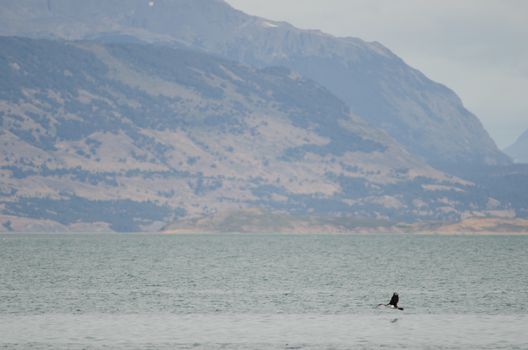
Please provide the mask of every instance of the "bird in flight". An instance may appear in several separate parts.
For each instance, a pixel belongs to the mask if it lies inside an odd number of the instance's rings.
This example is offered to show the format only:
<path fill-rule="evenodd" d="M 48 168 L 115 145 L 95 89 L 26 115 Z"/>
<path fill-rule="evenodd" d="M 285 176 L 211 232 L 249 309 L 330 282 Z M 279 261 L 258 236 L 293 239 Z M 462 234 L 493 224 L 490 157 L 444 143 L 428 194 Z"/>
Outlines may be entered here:
<path fill-rule="evenodd" d="M 404 308 L 400 307 L 398 307 L 399 297 L 398 293 L 394 292 L 388 304 L 378 304 L 378 308 L 380 306 L 384 306 L 400 310 L 404 310 Z"/>

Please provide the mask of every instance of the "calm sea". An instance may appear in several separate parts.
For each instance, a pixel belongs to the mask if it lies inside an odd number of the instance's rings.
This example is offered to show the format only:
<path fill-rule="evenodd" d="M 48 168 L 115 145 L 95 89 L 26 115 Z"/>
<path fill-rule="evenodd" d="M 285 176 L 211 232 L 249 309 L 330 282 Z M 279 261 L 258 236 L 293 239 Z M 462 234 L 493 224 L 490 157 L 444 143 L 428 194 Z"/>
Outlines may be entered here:
<path fill-rule="evenodd" d="M 319 235 L 205 235 L 185 236 L 135 235 L 0 235 L 0 348 L 15 349 L 386 349 L 528 349 L 528 237 L 487 237 Z M 380 303 L 387 303 L 394 291 L 399 292 L 402 311 L 374 307 Z"/>

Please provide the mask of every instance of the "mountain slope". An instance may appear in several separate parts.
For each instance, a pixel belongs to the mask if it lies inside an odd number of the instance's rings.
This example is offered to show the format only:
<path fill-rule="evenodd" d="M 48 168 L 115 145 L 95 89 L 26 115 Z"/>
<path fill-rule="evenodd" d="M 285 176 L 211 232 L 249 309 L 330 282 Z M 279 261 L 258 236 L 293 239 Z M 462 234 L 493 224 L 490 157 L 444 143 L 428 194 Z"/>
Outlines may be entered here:
<path fill-rule="evenodd" d="M 499 151 L 477 118 L 465 109 L 458 97 L 449 89 L 428 79 L 424 75 L 408 66 L 398 57 L 378 43 L 369 43 L 353 38 L 336 38 L 317 31 L 299 30 L 287 24 L 245 15 L 219 0 L 158 0 L 151 2 L 144 0 L 98 0 L 76 3 L 66 0 L 25 0 L 21 1 L 6 1 L 2 10 L 0 32 L 7 34 L 48 35 L 70 38 L 96 38 L 107 41 L 119 41 L 140 40 L 178 46 L 183 45 L 203 50 L 259 67 L 278 65 L 289 67 L 322 84 L 347 104 L 353 112 L 364 118 L 373 127 L 383 129 L 410 151 L 437 167 L 449 170 L 457 167 L 460 163 L 479 165 L 509 164 L 507 157 Z"/>
<path fill-rule="evenodd" d="M 456 222 L 469 213 L 503 209 L 502 205 L 472 185 L 435 170 L 409 153 L 388 135 L 372 128 L 350 113 L 347 106 L 323 87 L 284 68 L 254 69 L 220 58 L 189 50 L 137 44 L 99 44 L 91 42 L 70 42 L 4 37 L 0 40 L 0 125 L 0 220 L 2 229 L 20 231 L 73 230 L 112 230 L 121 231 L 156 230 L 171 222 L 170 229 L 186 227 L 198 222 L 204 227 L 218 227 L 206 222 L 238 213 L 251 213 L 249 221 L 281 218 L 292 231 L 308 217 L 312 227 L 328 230 L 351 230 L 359 226 L 380 226 L 398 223 L 435 222 Z M 231 221 L 230 230 L 243 229 L 247 223 Z"/>
<path fill-rule="evenodd" d="M 515 162 L 520 163 L 528 163 L 528 129 L 517 139 L 515 143 L 503 150 L 505 153 L 512 158 Z"/>

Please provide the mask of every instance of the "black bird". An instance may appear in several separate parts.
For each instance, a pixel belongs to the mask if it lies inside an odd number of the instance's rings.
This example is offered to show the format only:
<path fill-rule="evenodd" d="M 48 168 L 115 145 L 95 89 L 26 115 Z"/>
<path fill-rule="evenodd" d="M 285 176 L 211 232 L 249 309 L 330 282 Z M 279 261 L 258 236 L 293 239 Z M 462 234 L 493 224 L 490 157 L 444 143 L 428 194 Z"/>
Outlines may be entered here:
<path fill-rule="evenodd" d="M 388 305 L 392 305 L 394 308 L 398 308 L 399 296 L 396 292 L 394 292 Z"/>
<path fill-rule="evenodd" d="M 389 303 L 387 304 L 379 304 L 378 307 L 383 305 L 389 307 L 400 310 L 404 310 L 403 308 L 399 307 L 398 308 L 399 297 L 398 293 L 394 292 Z"/>

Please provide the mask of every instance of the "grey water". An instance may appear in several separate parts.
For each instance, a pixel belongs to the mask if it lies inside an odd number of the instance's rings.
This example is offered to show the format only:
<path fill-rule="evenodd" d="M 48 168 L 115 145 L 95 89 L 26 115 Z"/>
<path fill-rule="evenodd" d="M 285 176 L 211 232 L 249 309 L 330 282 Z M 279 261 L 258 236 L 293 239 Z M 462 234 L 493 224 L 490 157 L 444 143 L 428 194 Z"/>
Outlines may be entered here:
<path fill-rule="evenodd" d="M 13 349 L 388 349 L 528 349 L 528 236 L 483 236 L 347 235 L 168 235 L 135 234 L 129 235 L 0 235 L 0 348 Z M 375 307 L 380 303 L 387 303 L 394 291 L 399 292 L 401 311 Z"/>

